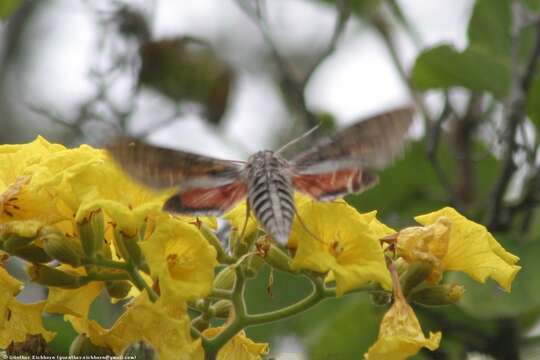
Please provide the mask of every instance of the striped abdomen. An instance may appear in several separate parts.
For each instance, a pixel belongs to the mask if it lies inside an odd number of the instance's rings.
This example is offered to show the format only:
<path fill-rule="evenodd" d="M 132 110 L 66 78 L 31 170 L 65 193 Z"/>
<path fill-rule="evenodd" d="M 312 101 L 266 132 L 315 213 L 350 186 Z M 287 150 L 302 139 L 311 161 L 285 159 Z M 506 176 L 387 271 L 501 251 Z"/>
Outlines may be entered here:
<path fill-rule="evenodd" d="M 266 231 L 275 240 L 282 245 L 286 245 L 288 240 L 295 211 L 294 204 L 293 190 L 290 177 L 287 170 L 287 162 L 277 155 L 270 151 L 262 151 L 253 155 L 248 162 L 247 182 L 248 186 L 248 202 L 255 216 Z"/>

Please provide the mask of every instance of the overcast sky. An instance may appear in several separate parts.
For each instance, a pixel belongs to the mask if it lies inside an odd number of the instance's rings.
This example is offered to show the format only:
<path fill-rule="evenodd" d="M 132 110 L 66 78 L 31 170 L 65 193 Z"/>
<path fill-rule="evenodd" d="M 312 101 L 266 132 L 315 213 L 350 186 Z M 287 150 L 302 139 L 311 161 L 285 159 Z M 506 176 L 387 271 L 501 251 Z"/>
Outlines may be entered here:
<path fill-rule="evenodd" d="M 225 140 L 210 130 L 194 115 L 155 134 L 152 141 L 175 147 L 226 158 L 243 158 L 250 152 L 271 146 L 277 132 L 286 128 L 289 124 L 283 104 L 267 75 L 252 60 L 268 49 L 257 29 L 239 9 L 233 0 L 202 0 L 192 1 L 158 0 L 154 15 L 153 32 L 155 38 L 190 34 L 209 39 L 238 70 L 237 90 L 227 115 Z M 353 122 L 371 113 L 409 102 L 407 91 L 401 83 L 385 49 L 375 34 L 366 31 L 362 23 L 352 18 L 336 52 L 322 64 L 310 83 L 307 92 L 308 105 L 314 110 L 331 112 L 342 125 Z M 42 40 L 34 51 L 34 61 L 28 69 L 20 91 L 24 96 L 26 89 L 37 90 L 37 95 L 32 92 L 32 102 L 56 108 L 69 114 L 93 91 L 87 77 L 96 42 L 94 18 L 81 3 L 70 0 L 58 0 L 45 8 L 48 13 L 28 30 Z M 316 1 L 298 0 L 267 0 L 269 26 L 278 48 L 286 55 L 295 49 L 309 43 L 322 50 L 331 35 L 335 16 L 332 8 Z M 402 7 L 419 31 L 425 46 L 449 41 L 462 49 L 466 44 L 465 30 L 472 4 L 471 0 L 399 0 Z M 141 106 L 139 118 L 158 117 L 169 110 L 162 102 L 149 96 Z M 416 55 L 415 47 L 403 36 L 398 45 L 406 68 L 410 68 Z"/>

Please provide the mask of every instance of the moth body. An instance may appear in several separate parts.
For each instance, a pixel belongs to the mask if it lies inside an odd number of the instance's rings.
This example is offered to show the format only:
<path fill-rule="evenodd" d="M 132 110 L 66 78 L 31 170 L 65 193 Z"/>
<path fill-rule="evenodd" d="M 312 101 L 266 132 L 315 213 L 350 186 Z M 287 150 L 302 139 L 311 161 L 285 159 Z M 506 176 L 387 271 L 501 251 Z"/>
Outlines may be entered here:
<path fill-rule="evenodd" d="M 108 151 L 132 177 L 156 189 L 177 187 L 178 191 L 165 202 L 163 209 L 171 213 L 190 215 L 221 215 L 246 198 L 253 213 L 266 232 L 279 244 L 286 245 L 295 213 L 293 190 L 301 192 L 318 201 L 329 201 L 351 193 L 361 193 L 378 183 L 377 171 L 385 167 L 403 152 L 407 131 L 412 121 L 414 109 L 409 106 L 376 115 L 346 128 L 328 137 L 318 140 L 309 148 L 287 161 L 277 152 L 266 150 L 255 153 L 246 162 L 217 159 L 197 154 L 154 146 L 129 138 L 119 138 L 107 147 Z"/>
<path fill-rule="evenodd" d="M 295 212 L 291 174 L 288 162 L 280 156 L 272 151 L 266 150 L 255 153 L 249 158 L 246 167 L 247 198 L 249 205 L 257 219 L 267 232 L 271 235 L 273 239 L 282 245 L 286 246 Z"/>

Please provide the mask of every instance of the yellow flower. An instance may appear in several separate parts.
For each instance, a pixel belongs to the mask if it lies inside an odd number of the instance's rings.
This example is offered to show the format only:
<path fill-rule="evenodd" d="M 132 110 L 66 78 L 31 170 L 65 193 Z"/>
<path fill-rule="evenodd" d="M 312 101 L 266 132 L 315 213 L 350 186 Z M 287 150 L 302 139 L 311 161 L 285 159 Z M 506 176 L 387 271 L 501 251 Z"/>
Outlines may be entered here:
<path fill-rule="evenodd" d="M 0 288 L 1 292 L 0 299 L 0 348 L 5 348 L 12 342 L 20 342 L 25 340 L 27 335 L 34 335 L 41 334 L 46 341 L 50 341 L 54 338 L 55 334 L 46 330 L 43 326 L 42 321 L 42 313 L 46 302 L 40 302 L 32 304 L 24 304 L 17 301 L 15 297 L 22 288 L 22 283 L 12 277 L 4 268 L 0 267 Z"/>
<path fill-rule="evenodd" d="M 441 332 L 431 333 L 430 331 L 429 338 L 425 337 L 418 320 L 413 310 L 404 297 L 399 283 L 399 279 L 396 272 L 393 278 L 394 288 L 394 302 L 382 320 L 377 341 L 370 348 L 364 356 L 365 359 L 374 360 L 400 360 L 405 359 L 417 353 L 423 346 L 433 351 L 438 348 L 441 338 Z"/>
<path fill-rule="evenodd" d="M 217 356 L 217 360 L 225 360 L 229 359 L 242 360 L 254 360 L 261 359 L 263 355 L 267 355 L 269 348 L 267 343 L 256 343 L 247 337 L 243 330 L 238 333 L 221 348 Z M 209 328 L 203 331 L 203 335 L 208 338 L 212 338 L 219 334 L 223 329 L 225 327 L 216 327 L 214 328 Z M 200 341 L 198 341 L 198 346 L 192 359 L 200 360 L 204 359 L 204 351 Z"/>
<path fill-rule="evenodd" d="M 321 273 L 332 272 L 336 281 L 336 293 L 340 295 L 370 281 L 377 281 L 386 289 L 391 289 L 391 282 L 379 240 L 381 235 L 386 233 L 375 218 L 375 213 L 361 215 L 344 201 L 338 201 L 327 203 L 308 201 L 299 206 L 298 211 L 305 226 L 298 220 L 294 222 L 292 232 L 289 241 L 289 246 L 297 248 L 293 261 L 291 265 L 293 269 L 307 269 Z"/>
<path fill-rule="evenodd" d="M 125 311 L 110 329 L 103 328 L 96 321 L 69 316 L 65 316 L 78 333 L 85 333 L 95 345 L 111 348 L 116 354 L 120 354 L 129 345 L 135 342 L 143 340 L 152 345 L 162 360 L 191 360 L 196 343 L 192 341 L 190 334 L 190 320 L 186 312 L 186 304 L 175 305 L 174 310 L 162 305 L 159 301 L 153 304 L 144 292 L 131 303 Z"/>
<path fill-rule="evenodd" d="M 417 318 L 413 310 L 403 297 L 398 297 L 390 309 L 385 315 L 381 323 L 378 339 L 365 355 L 365 359 L 374 360 L 398 360 L 405 359 L 417 353 L 423 346 L 433 351 L 438 348 L 441 338 L 441 332 L 434 333 L 430 332 L 429 338 L 425 338 Z"/>
<path fill-rule="evenodd" d="M 164 303 L 173 303 L 183 300 L 189 300 L 204 297 L 210 293 L 214 276 L 214 267 L 218 264 L 216 258 L 216 251 L 201 234 L 194 225 L 186 223 L 180 219 L 163 214 L 156 221 L 156 226 L 150 237 L 141 242 L 140 246 L 151 270 L 152 276 L 159 279 L 160 292 Z"/>
<path fill-rule="evenodd" d="M 425 245 L 419 247 L 414 245 L 415 241 L 407 241 L 411 244 L 409 253 L 427 253 L 430 258 L 439 260 L 438 269 L 439 274 L 446 270 L 463 271 L 479 282 L 485 282 L 487 277 L 493 278 L 505 291 L 510 291 L 512 282 L 521 267 L 515 264 L 520 258 L 506 251 L 487 230 L 484 226 L 469 220 L 452 208 L 447 207 L 434 212 L 416 217 L 416 220 L 426 228 L 415 228 L 406 236 L 410 239 L 416 236 L 420 239 L 416 241 Z M 406 229 L 398 235 L 398 244 L 402 241 L 402 234 Z"/>
<path fill-rule="evenodd" d="M 54 201 L 52 201 L 53 195 L 43 190 L 39 190 L 34 186 L 35 166 L 41 163 L 47 158 L 55 153 L 63 150 L 64 146 L 49 143 L 39 136 L 33 143 L 18 145 L 0 145 L 0 223 L 10 220 L 19 219 L 36 219 L 53 222 L 62 220 L 63 214 L 59 212 Z"/>

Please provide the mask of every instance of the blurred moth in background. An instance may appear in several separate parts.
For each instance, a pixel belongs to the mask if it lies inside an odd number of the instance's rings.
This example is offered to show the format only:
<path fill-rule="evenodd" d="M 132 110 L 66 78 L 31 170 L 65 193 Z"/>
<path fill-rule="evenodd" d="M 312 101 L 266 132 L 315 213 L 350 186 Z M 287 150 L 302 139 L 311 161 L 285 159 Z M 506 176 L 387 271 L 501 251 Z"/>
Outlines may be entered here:
<path fill-rule="evenodd" d="M 402 153 L 406 140 L 406 134 L 412 122 L 414 110 L 409 106 L 380 114 L 359 122 L 317 142 L 310 148 L 288 161 L 279 154 L 297 139 L 276 151 L 264 150 L 251 155 L 246 162 L 217 159 L 192 153 L 157 147 L 129 138 L 117 139 L 106 148 L 124 170 L 135 179 L 155 189 L 178 187 L 179 191 L 165 202 L 163 209 L 174 214 L 193 215 L 221 215 L 247 196 L 248 211 L 252 210 L 255 217 L 270 236 L 281 245 L 286 246 L 295 213 L 294 189 L 321 201 L 329 201 L 351 193 L 360 193 L 379 183 L 376 171 L 388 165 L 395 157 Z"/>

